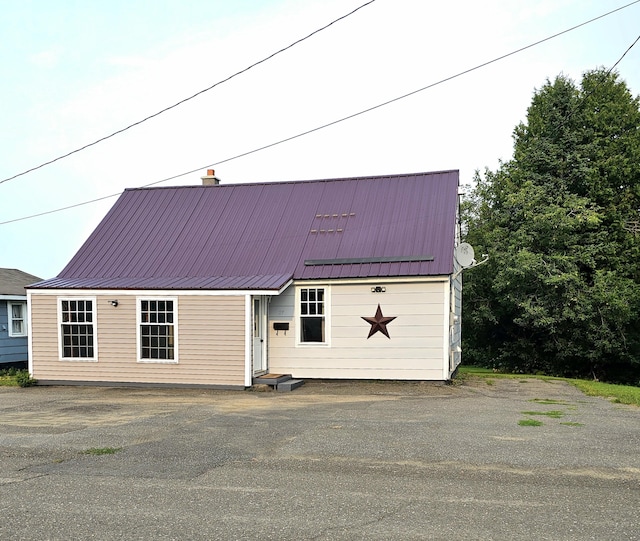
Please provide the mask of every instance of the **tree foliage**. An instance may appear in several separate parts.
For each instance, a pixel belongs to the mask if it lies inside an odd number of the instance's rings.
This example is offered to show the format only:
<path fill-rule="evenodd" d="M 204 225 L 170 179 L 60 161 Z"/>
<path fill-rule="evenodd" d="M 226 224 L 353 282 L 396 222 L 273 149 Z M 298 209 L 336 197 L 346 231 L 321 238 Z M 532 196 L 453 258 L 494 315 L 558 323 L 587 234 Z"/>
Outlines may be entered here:
<path fill-rule="evenodd" d="M 476 175 L 474 187 L 462 208 L 467 228 L 466 239 L 478 252 L 490 254 L 489 263 L 465 273 L 463 336 L 466 361 L 476 364 L 555 375 L 593 377 L 605 380 L 638 383 L 640 376 L 640 234 L 634 227 L 640 223 L 640 104 L 617 74 L 599 69 L 585 73 L 580 86 L 562 75 L 535 92 L 525 121 L 514 128 L 514 157 L 495 170 Z"/>

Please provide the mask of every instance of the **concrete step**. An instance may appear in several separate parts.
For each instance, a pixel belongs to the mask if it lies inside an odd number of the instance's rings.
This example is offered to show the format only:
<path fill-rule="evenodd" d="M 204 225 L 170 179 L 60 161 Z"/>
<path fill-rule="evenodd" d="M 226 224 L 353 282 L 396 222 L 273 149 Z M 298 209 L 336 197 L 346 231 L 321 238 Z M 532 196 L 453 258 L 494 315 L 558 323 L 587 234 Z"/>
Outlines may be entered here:
<path fill-rule="evenodd" d="M 303 385 L 305 380 L 299 379 L 290 379 L 280 383 L 276 387 L 277 391 L 282 392 L 288 392 L 293 390 Z"/>
<path fill-rule="evenodd" d="M 264 384 L 269 385 L 275 387 L 279 384 L 293 378 L 290 374 L 264 374 L 264 375 L 253 378 L 253 384 Z"/>
<path fill-rule="evenodd" d="M 304 384 L 304 380 L 298 379 L 293 379 L 290 374 L 265 374 L 253 378 L 253 385 L 268 385 L 281 392 L 286 392 L 294 390 Z"/>

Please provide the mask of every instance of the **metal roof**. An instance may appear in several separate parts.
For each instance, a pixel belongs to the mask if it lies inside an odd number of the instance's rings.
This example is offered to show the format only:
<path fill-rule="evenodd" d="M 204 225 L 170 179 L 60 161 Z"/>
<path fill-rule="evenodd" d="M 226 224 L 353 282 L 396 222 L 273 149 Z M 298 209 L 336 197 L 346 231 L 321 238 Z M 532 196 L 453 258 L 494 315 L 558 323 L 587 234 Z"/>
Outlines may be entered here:
<path fill-rule="evenodd" d="M 25 287 L 41 280 L 40 278 L 17 269 L 4 268 L 0 268 L 0 296 L 26 296 Z"/>
<path fill-rule="evenodd" d="M 322 180 L 269 183 L 129 189 L 124 192 L 100 224 L 58 277 L 36 284 L 36 288 L 179 289 L 279 289 L 291 279 L 324 279 L 337 278 L 446 275 L 453 273 L 453 256 L 458 199 L 458 170 L 438 172 Z"/>

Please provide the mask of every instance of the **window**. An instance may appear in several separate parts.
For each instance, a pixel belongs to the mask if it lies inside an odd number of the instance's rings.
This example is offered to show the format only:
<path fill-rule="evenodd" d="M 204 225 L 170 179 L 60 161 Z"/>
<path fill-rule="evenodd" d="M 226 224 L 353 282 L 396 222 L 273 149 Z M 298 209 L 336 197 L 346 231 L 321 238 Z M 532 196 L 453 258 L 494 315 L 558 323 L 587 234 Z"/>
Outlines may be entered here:
<path fill-rule="evenodd" d="M 66 359 L 96 359 L 95 334 L 94 299 L 60 299 L 60 318 L 61 358 Z"/>
<path fill-rule="evenodd" d="M 26 336 L 26 303 L 22 302 L 8 302 L 9 328 L 9 337 L 21 337 Z"/>
<path fill-rule="evenodd" d="M 299 298 L 300 322 L 300 343 L 326 343 L 326 305 L 325 288 L 301 288 Z"/>
<path fill-rule="evenodd" d="M 175 338 L 176 334 L 176 317 L 177 299 L 139 299 L 139 360 L 146 362 L 177 362 Z"/>

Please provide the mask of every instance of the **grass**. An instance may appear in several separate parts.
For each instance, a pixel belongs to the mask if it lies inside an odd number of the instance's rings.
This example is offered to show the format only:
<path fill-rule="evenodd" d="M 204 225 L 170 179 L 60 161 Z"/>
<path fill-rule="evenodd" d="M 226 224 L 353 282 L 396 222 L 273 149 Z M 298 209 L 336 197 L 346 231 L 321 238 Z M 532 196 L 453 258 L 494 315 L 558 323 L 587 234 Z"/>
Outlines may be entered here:
<path fill-rule="evenodd" d="M 519 426 L 540 426 L 544 424 L 540 421 L 532 419 L 523 419 L 525 420 L 520 420 L 518 423 Z"/>
<path fill-rule="evenodd" d="M 569 403 L 565 401 L 552 399 L 539 399 L 535 398 L 537 399 L 532 399 L 531 401 L 539 404 L 548 405 L 569 405 Z"/>
<path fill-rule="evenodd" d="M 28 387 L 36 384 L 37 380 L 32 378 L 27 370 L 19 370 L 15 368 L 6 369 L 0 370 L 0 386 L 11 386 Z"/>
<path fill-rule="evenodd" d="M 616 403 L 635 405 L 640 407 L 640 387 L 621 385 L 617 385 L 599 382 L 583 380 L 568 380 L 586 395 L 591 396 L 600 396 L 608 398 Z"/>
<path fill-rule="evenodd" d="M 473 377 L 488 378 L 492 381 L 496 379 L 506 378 L 517 379 L 524 382 L 524 378 L 535 378 L 550 381 L 564 381 L 577 387 L 580 391 L 589 396 L 598 396 L 606 398 L 615 403 L 634 405 L 640 407 L 640 387 L 635 386 L 619 385 L 604 383 L 588 380 L 581 380 L 548 376 L 499 373 L 489 369 L 472 366 L 461 366 L 458 370 L 458 374 L 463 380 L 468 377 Z M 545 403 L 541 401 L 538 403 Z"/>
<path fill-rule="evenodd" d="M 524 415 L 533 416 L 547 416 L 551 418 L 560 418 L 565 415 L 562 411 L 556 410 L 550 411 L 526 411 L 520 412 Z"/>
<path fill-rule="evenodd" d="M 4 369 L 0 370 L 0 386 L 17 386 L 16 376 L 19 371 L 13 367 L 8 369 Z"/>

